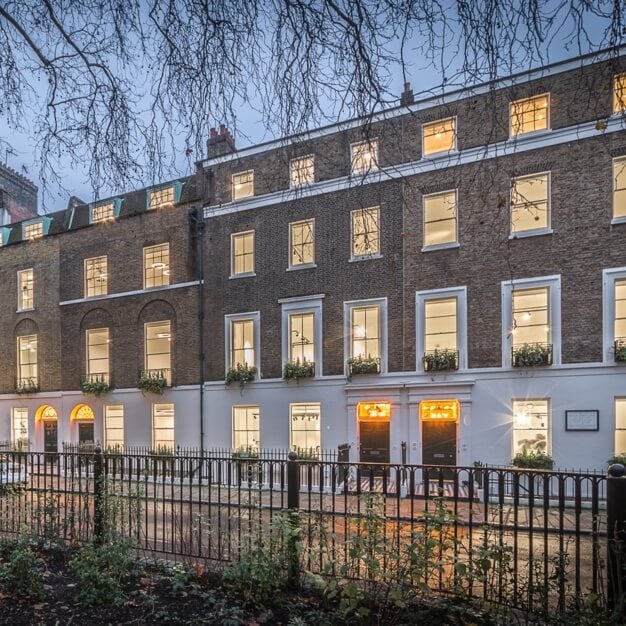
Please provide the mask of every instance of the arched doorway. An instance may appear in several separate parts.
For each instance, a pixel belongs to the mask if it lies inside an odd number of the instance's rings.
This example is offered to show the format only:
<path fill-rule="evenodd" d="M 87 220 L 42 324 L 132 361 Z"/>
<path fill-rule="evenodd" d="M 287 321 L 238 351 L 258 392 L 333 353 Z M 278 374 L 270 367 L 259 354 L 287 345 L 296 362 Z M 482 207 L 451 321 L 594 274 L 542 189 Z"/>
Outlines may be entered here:
<path fill-rule="evenodd" d="M 94 429 L 94 424 L 95 418 L 94 413 L 90 406 L 86 404 L 78 404 L 73 408 L 70 416 L 72 421 L 77 423 L 78 427 L 78 440 L 79 446 L 93 446 L 95 442 Z"/>
<path fill-rule="evenodd" d="M 58 415 L 56 409 L 49 405 L 42 405 L 36 412 L 35 417 L 37 422 L 41 422 L 43 425 L 44 443 L 44 452 L 53 453 L 58 453 Z"/>

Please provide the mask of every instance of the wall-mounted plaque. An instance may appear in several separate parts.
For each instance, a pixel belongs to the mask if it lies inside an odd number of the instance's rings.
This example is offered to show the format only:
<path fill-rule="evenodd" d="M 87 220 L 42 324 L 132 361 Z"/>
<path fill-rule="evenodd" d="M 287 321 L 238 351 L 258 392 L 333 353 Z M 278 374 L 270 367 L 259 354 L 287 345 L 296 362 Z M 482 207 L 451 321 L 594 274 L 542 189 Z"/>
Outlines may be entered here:
<path fill-rule="evenodd" d="M 599 431 L 599 410 L 567 410 L 565 412 L 566 424 L 565 422 L 566 431 Z"/>

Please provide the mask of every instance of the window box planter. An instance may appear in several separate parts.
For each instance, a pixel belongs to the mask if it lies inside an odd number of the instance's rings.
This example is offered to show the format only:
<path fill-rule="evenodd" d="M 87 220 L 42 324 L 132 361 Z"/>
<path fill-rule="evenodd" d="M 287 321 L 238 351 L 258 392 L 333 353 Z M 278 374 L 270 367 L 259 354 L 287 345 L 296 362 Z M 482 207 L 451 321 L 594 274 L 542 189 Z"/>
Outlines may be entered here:
<path fill-rule="evenodd" d="M 25 395 L 37 393 L 39 390 L 39 385 L 37 380 L 33 378 L 26 378 L 20 379 L 16 380 L 15 393 L 22 395 Z"/>
<path fill-rule="evenodd" d="M 617 338 L 614 343 L 614 358 L 615 362 L 620 363 L 626 363 L 626 338 Z"/>
<path fill-rule="evenodd" d="M 315 374 L 315 363 L 305 360 L 301 362 L 298 358 L 295 362 L 287 362 L 284 367 L 283 378 L 288 381 L 293 379 L 298 380 L 302 378 L 313 377 Z"/>
<path fill-rule="evenodd" d="M 112 390 L 112 388 L 105 375 L 92 375 L 82 378 L 80 387 L 81 391 L 86 394 L 92 394 L 96 396 L 100 396 Z"/>
<path fill-rule="evenodd" d="M 167 386 L 167 376 L 165 370 L 144 370 L 140 372 L 137 382 L 137 388 L 148 393 L 162 394 Z"/>
<path fill-rule="evenodd" d="M 380 373 L 380 358 L 370 357 L 372 356 L 364 357 L 359 356 L 350 358 L 347 360 L 349 374 L 348 379 L 350 380 L 352 376 L 357 375 L 377 374 Z"/>
<path fill-rule="evenodd" d="M 626 466 L 626 453 L 621 453 L 613 456 L 609 459 L 608 460 L 608 466 L 615 464 L 621 464 L 625 466 Z"/>
<path fill-rule="evenodd" d="M 514 346 L 512 352 L 512 367 L 525 367 L 548 366 L 552 365 L 553 357 L 552 344 L 534 343 L 528 343 L 517 346 Z"/>
<path fill-rule="evenodd" d="M 459 366 L 458 351 L 446 349 L 440 350 L 435 349 L 435 350 L 424 353 L 423 362 L 424 371 L 429 372 L 448 371 L 457 370 Z"/>
<path fill-rule="evenodd" d="M 554 466 L 554 461 L 551 456 L 539 450 L 531 450 L 523 449 L 523 451 L 515 455 L 511 462 L 511 465 L 518 468 L 527 469 L 531 469 L 552 470 Z"/>
<path fill-rule="evenodd" d="M 259 454 L 257 450 L 252 448 L 238 450 L 233 452 L 232 457 L 236 462 L 237 477 L 236 478 L 239 485 L 246 483 L 250 484 L 254 482 L 261 484 L 263 481 L 263 467 L 259 460 Z"/>
<path fill-rule="evenodd" d="M 234 382 L 238 382 L 242 390 L 246 383 L 253 381 L 257 374 L 257 368 L 254 366 L 250 366 L 246 363 L 242 364 L 238 362 L 235 367 L 229 368 L 226 374 L 225 383 L 228 386 Z"/>

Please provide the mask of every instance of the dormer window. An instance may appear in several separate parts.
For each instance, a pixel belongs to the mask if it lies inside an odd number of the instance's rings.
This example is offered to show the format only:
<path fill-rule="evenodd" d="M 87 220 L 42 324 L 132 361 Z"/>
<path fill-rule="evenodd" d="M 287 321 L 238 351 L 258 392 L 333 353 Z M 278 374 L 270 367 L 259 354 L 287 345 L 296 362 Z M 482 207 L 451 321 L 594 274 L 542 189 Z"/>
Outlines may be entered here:
<path fill-rule="evenodd" d="M 31 222 L 22 224 L 22 231 L 24 240 L 32 240 L 43 236 L 44 232 L 43 228 L 43 224 L 40 220 L 36 222 Z"/>
<path fill-rule="evenodd" d="M 518 135 L 549 129 L 549 94 L 544 94 L 514 101 L 510 103 L 510 136 L 513 137 Z"/>
<path fill-rule="evenodd" d="M 174 188 L 171 186 L 149 191 L 149 208 L 152 209 L 159 208 L 164 206 L 171 205 L 174 201 Z"/>
<path fill-rule="evenodd" d="M 112 220 L 119 216 L 119 212 L 121 204 L 121 199 L 115 199 L 113 200 L 107 201 L 100 203 L 91 206 L 90 219 L 91 223 L 98 223 Z"/>

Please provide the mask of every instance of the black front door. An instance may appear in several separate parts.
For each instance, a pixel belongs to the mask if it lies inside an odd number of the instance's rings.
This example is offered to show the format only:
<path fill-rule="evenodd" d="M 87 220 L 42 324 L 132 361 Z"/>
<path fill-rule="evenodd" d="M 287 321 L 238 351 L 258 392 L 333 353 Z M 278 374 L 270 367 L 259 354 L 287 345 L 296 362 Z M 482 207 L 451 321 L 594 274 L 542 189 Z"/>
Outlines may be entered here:
<path fill-rule="evenodd" d="M 456 453 L 457 443 L 456 439 L 457 425 L 455 421 L 435 420 L 422 421 L 422 463 L 426 465 L 451 466 L 456 465 Z"/>
<path fill-rule="evenodd" d="M 44 452 L 53 453 L 58 453 L 58 427 L 56 421 L 45 421 L 44 424 Z"/>
<path fill-rule="evenodd" d="M 79 423 L 78 428 L 79 444 L 94 444 L 94 422 L 86 422 L 84 423 Z"/>
<path fill-rule="evenodd" d="M 360 452 L 360 462 L 365 463 L 390 463 L 390 421 L 360 421 L 359 426 Z"/>

